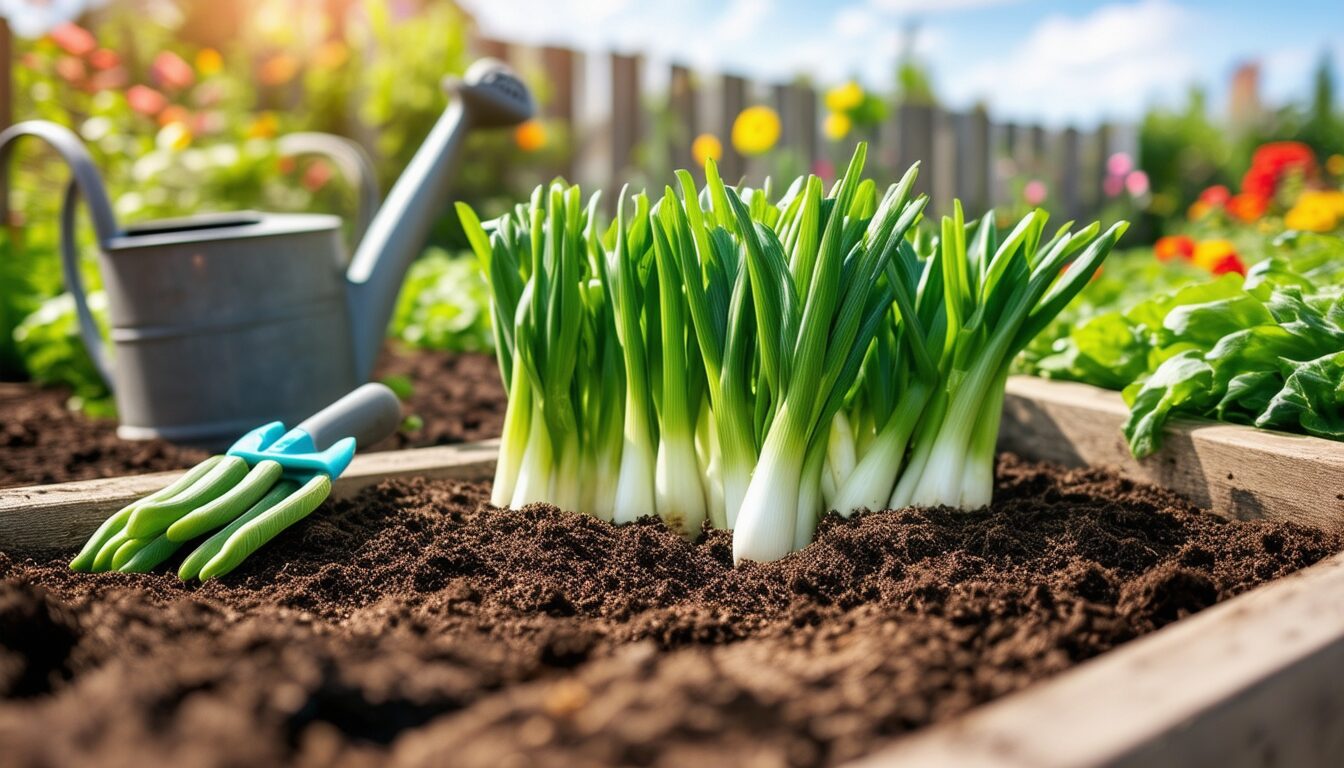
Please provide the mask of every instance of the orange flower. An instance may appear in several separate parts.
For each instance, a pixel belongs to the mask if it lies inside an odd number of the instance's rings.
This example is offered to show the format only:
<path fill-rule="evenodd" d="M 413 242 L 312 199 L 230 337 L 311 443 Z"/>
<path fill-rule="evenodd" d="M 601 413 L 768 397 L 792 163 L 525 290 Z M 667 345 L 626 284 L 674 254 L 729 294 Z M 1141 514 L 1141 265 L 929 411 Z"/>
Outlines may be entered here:
<path fill-rule="evenodd" d="M 349 59 L 349 49 L 341 40 L 333 39 L 322 43 L 315 51 L 312 58 L 312 62 L 319 70 L 333 70 L 338 68 Z"/>
<path fill-rule="evenodd" d="M 211 76 L 217 74 L 223 70 L 223 58 L 220 52 L 216 49 L 207 47 L 198 51 L 195 57 L 195 66 L 202 76 Z"/>
<path fill-rule="evenodd" d="M 150 68 L 150 74 L 160 86 L 170 90 L 180 90 L 191 86 L 195 79 L 195 74 L 189 64 L 174 52 L 168 51 L 161 51 L 155 57 Z"/>
<path fill-rule="evenodd" d="M 138 113 L 151 117 L 157 114 L 167 106 L 167 99 L 158 91 L 143 85 L 135 85 L 127 90 L 126 95 L 129 106 Z"/>
<path fill-rule="evenodd" d="M 704 133 L 697 136 L 692 143 L 691 148 L 692 157 L 696 164 L 703 166 L 711 159 L 716 162 L 721 159 L 723 151 L 722 143 L 714 134 Z"/>
<path fill-rule="evenodd" d="M 93 51 L 97 46 L 96 39 L 89 31 L 73 23 L 67 22 L 54 27 L 49 34 L 50 38 L 67 54 L 81 57 Z"/>
<path fill-rule="evenodd" d="M 186 124 L 189 122 L 190 114 L 186 108 L 176 104 L 165 107 L 157 116 L 157 121 L 160 126 L 165 126 L 171 123 L 178 122 Z"/>
<path fill-rule="evenodd" d="M 515 145 L 524 152 L 532 153 L 541 149 L 546 145 L 546 133 L 545 128 L 540 121 L 532 119 L 520 124 L 515 130 L 514 135 Z"/>
<path fill-rule="evenodd" d="M 1212 272 L 1216 267 L 1224 262 L 1229 256 L 1237 257 L 1235 245 L 1226 239 L 1215 239 L 1201 242 L 1196 245 L 1191 260 L 1198 266 Z"/>
<path fill-rule="evenodd" d="M 299 61 L 293 56 L 287 53 L 279 53 L 270 57 L 261 65 L 258 76 L 262 84 L 268 86 L 277 86 L 289 82 L 297 75 L 299 68 Z"/>
<path fill-rule="evenodd" d="M 1190 221 L 1198 221 L 1208 216 L 1214 209 L 1213 205 L 1202 200 L 1198 200 L 1191 204 L 1186 215 Z"/>
<path fill-rule="evenodd" d="M 1234 217 L 1243 222 L 1253 222 L 1263 217 L 1268 209 L 1269 200 L 1265 197 L 1252 193 L 1244 192 L 1230 198 L 1226 204 L 1227 211 Z"/>
<path fill-rule="evenodd" d="M 1188 261 L 1192 259 L 1195 249 L 1195 243 L 1192 238 L 1182 235 L 1160 237 L 1155 244 L 1154 251 L 1156 258 L 1160 261 L 1169 261 L 1178 258 Z"/>

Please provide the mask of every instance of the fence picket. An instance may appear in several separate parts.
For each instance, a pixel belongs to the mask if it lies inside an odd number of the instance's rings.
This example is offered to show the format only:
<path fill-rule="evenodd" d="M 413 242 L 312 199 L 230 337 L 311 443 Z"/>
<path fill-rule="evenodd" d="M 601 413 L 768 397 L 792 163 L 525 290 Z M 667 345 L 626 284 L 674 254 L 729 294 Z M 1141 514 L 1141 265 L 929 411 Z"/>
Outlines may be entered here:
<path fill-rule="evenodd" d="M 917 160 L 923 166 L 916 190 L 931 197 L 931 212 L 948 213 L 953 198 L 961 199 L 969 216 L 1014 199 L 1018 179 L 1043 181 L 1060 215 L 1078 218 L 1093 215 L 1106 203 L 1103 191 L 1107 158 L 1116 145 L 1115 128 L 1105 124 L 1086 134 L 1072 127 L 1053 132 L 1040 125 L 993 121 L 983 106 L 959 112 L 921 104 L 897 104 L 879 126 L 833 145 L 822 141 L 820 127 L 824 109 L 813 86 L 802 82 L 757 85 L 738 75 L 696 73 L 684 64 L 671 64 L 666 87 L 666 125 L 653 125 L 644 113 L 640 56 L 616 53 L 587 63 L 600 68 L 589 71 L 583 55 L 565 47 L 546 46 L 530 59 L 521 47 L 479 36 L 472 43 L 475 52 L 517 62 L 540 59 L 540 68 L 551 81 L 544 110 L 546 117 L 567 123 L 565 161 L 555 171 L 590 183 L 606 181 L 616 188 L 635 177 L 641 160 L 645 177 L 671 167 L 698 170 L 690 145 L 699 132 L 710 132 L 722 142 L 720 169 L 725 180 L 759 183 L 766 174 L 778 175 L 787 163 L 788 174 L 812 169 L 820 158 L 838 158 L 859 139 L 869 140 L 873 166 L 895 174 Z M 772 104 L 778 113 L 782 130 L 776 153 L 746 160 L 732 144 L 732 127 L 741 110 L 753 103 Z M 609 82 L 610 93 L 584 95 L 584 79 Z M 611 104 L 601 124 L 585 118 L 594 103 L 605 110 L 603 103 Z M 610 63 L 609 79 L 600 65 Z M 658 146 L 645 146 L 652 135 Z"/>

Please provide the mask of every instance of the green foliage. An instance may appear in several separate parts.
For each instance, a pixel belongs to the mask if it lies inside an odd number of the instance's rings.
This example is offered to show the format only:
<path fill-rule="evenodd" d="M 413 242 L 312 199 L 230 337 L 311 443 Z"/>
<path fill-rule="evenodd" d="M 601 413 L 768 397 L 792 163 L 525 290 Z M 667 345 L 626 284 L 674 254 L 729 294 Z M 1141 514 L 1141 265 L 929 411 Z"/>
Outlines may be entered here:
<path fill-rule="evenodd" d="M 412 265 L 402 289 L 394 315 L 391 333 L 402 341 L 414 346 L 457 351 L 482 351 L 494 348 L 489 315 L 487 286 L 475 261 L 468 258 L 454 258 L 441 249 L 431 249 Z"/>
<path fill-rule="evenodd" d="M 74 299 L 70 294 L 64 293 L 43 302 L 38 309 L 23 320 L 14 331 L 13 340 L 31 378 L 41 384 L 69 386 L 73 391 L 73 406 L 82 407 L 89 415 L 110 417 L 115 414 L 109 391 L 93 364 L 81 340 Z M 90 308 L 105 335 L 107 330 L 106 295 L 99 290 L 88 296 Z"/>
<path fill-rule="evenodd" d="M 1340 385 L 1344 343 L 1344 238 L 1299 234 L 1274 240 L 1244 279 L 1232 274 L 1201 282 L 1174 273 L 1161 288 L 1129 279 L 1146 268 L 1126 266 L 1128 289 L 1101 288 L 1073 314 L 1080 321 L 1070 329 L 1057 324 L 1028 350 L 1021 363 L 1028 371 L 1049 377 L 1076 380 L 1123 391 L 1132 411 L 1124 431 L 1136 456 L 1146 456 L 1160 447 L 1162 428 L 1173 415 L 1187 414 L 1344 440 L 1344 391 Z M 1133 254 L 1113 267 L 1140 258 Z M 1172 265 L 1147 262 L 1165 271 Z"/>

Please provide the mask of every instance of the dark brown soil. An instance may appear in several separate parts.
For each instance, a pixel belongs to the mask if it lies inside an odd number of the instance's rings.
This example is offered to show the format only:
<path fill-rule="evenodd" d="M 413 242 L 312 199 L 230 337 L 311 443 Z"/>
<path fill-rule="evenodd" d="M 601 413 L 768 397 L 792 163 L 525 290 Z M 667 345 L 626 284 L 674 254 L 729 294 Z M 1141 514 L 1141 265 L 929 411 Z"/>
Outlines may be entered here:
<path fill-rule="evenodd" d="M 0 385 L 0 487 L 53 483 L 167 470 L 192 466 L 207 456 L 207 452 L 162 441 L 128 442 L 116 438 L 116 422 L 90 419 L 65 407 L 69 392 L 62 389 L 40 389 L 31 385 L 9 383 Z M 424 426 L 400 433 L 368 450 L 384 450 L 472 441 L 496 436 L 501 432 L 505 400 L 493 356 L 477 354 L 456 355 L 434 351 L 404 350 L 384 353 L 376 377 L 398 376 L 410 382 L 411 394 L 405 405 L 406 414 L 417 416 Z"/>
<path fill-rule="evenodd" d="M 1023 687 L 1240 592 L 1319 560 L 1341 547 L 1337 538 L 1285 523 L 1219 521 L 1172 495 L 1093 471 L 1068 471 L 1006 457 L 1000 463 L 996 505 L 986 514 L 906 510 L 825 522 L 814 545 L 775 564 L 731 567 L 729 536 L 714 532 L 691 544 L 655 524 L 613 526 L 539 506 L 516 513 L 484 507 L 485 486 L 450 482 L 385 483 L 351 501 L 328 504 L 222 583 L 184 587 L 171 576 L 82 575 L 65 570 L 66 553 L 0 554 L 0 752 L 6 765 L 91 765 L 532 766 L 837 765 L 907 733 Z"/>

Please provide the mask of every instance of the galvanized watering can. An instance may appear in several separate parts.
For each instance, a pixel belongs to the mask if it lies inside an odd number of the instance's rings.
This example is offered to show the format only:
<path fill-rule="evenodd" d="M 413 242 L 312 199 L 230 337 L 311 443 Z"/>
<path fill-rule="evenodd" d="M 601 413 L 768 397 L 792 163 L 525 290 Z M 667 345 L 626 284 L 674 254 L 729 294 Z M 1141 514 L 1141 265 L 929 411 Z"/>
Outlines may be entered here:
<path fill-rule="evenodd" d="M 4 171 L 16 138 L 36 135 L 54 147 L 73 169 L 61 216 L 62 257 L 66 287 L 75 297 L 82 337 L 95 364 L 115 394 L 124 439 L 158 438 L 213 445 L 273 419 L 292 424 L 369 379 L 407 268 L 419 252 L 430 225 L 445 211 L 447 191 L 465 134 L 471 129 L 513 125 L 531 116 L 534 104 L 526 88 L 503 64 L 489 59 L 476 62 L 460 80 L 451 77 L 444 85 L 455 96 L 376 214 L 377 196 L 366 157 L 352 142 L 322 134 L 298 134 L 282 138 L 281 151 L 327 153 L 344 172 L 354 175 L 365 208 L 356 229 L 364 233 L 348 265 L 339 218 L 327 215 L 250 212 L 205 215 L 119 227 L 100 179 L 85 148 L 71 131 L 40 120 L 17 124 L 0 134 L 0 174 Z M 99 267 L 106 289 L 114 354 L 109 355 L 89 308 L 79 273 L 74 235 L 77 198 L 88 204 L 100 249 Z"/>

